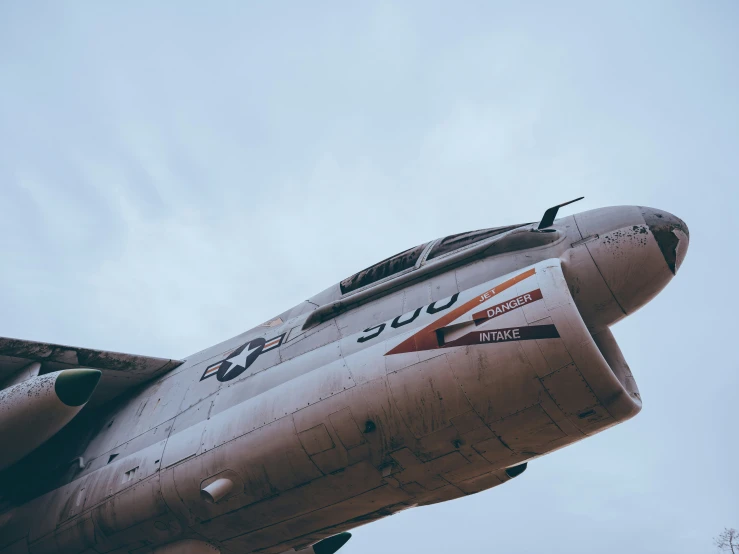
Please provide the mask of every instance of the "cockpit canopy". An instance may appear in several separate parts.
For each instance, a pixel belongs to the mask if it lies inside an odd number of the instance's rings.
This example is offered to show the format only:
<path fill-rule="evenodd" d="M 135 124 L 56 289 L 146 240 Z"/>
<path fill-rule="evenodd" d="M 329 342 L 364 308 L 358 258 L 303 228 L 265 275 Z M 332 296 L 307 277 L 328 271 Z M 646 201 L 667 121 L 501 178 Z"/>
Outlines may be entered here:
<path fill-rule="evenodd" d="M 428 243 L 425 243 L 397 254 L 363 270 L 340 282 L 340 286 L 342 294 L 346 294 L 353 291 L 376 282 L 390 276 L 401 272 L 415 266 Z"/>
<path fill-rule="evenodd" d="M 428 260 L 432 259 L 457 250 L 472 244 L 520 227 L 521 225 L 508 226 L 479 230 L 463 233 L 447 236 L 436 243 L 427 256 Z"/>
<path fill-rule="evenodd" d="M 420 262 L 437 258 L 456 251 L 473 244 L 517 228 L 522 225 L 514 225 L 501 227 L 485 229 L 451 235 L 435 242 L 423 261 L 421 257 L 430 243 L 426 243 L 404 251 L 375 264 L 347 278 L 340 282 L 340 287 L 342 294 L 347 294 L 396 274 L 406 271 L 416 266 Z"/>

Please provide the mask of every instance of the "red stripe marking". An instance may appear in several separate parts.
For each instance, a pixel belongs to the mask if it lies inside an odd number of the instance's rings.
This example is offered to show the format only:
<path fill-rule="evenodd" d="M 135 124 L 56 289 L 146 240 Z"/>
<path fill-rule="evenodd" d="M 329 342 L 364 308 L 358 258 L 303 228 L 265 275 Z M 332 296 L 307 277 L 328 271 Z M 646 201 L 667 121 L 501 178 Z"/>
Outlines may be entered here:
<path fill-rule="evenodd" d="M 472 317 L 477 326 L 493 318 L 501 316 L 527 304 L 534 302 L 543 298 L 542 294 L 540 289 L 536 289 L 530 292 L 522 294 L 507 301 L 503 302 L 481 311 L 473 314 Z"/>
<path fill-rule="evenodd" d="M 212 374 L 212 373 L 217 371 L 220 367 L 220 365 L 224 362 L 222 362 L 206 370 L 206 375 Z"/>

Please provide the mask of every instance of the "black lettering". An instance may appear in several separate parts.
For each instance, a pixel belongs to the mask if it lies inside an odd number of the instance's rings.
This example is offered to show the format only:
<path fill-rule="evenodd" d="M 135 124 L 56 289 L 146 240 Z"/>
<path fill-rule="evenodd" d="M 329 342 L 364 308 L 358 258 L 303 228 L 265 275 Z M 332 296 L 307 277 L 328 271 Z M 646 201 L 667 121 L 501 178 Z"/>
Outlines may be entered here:
<path fill-rule="evenodd" d="M 413 322 L 420 314 L 422 308 L 419 308 L 414 311 L 412 316 L 408 319 L 401 322 L 400 319 L 403 316 L 398 316 L 391 321 L 391 326 L 396 329 L 403 326 Z"/>
<path fill-rule="evenodd" d="M 376 333 L 366 336 L 361 337 L 357 339 L 357 342 L 362 343 L 374 338 L 378 336 L 384 329 L 387 324 L 383 323 L 376 326 L 368 328 L 363 331 L 365 333 L 371 332 L 372 330 L 377 329 Z"/>
<path fill-rule="evenodd" d="M 454 293 L 456 294 L 452 295 L 448 303 L 442 306 L 437 307 L 435 302 L 431 303 L 427 308 L 427 314 L 434 314 L 447 309 L 456 303 L 457 299 L 458 299 L 459 293 Z"/>

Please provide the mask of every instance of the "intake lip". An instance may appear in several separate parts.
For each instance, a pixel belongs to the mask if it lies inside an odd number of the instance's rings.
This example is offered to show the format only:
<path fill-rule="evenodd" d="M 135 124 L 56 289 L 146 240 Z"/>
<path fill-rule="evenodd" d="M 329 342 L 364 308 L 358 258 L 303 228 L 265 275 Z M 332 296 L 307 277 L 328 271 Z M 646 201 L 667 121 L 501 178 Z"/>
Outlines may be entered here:
<path fill-rule="evenodd" d="M 685 256 L 689 240 L 689 231 L 687 225 L 679 218 L 667 212 L 647 207 L 640 207 L 643 216 L 646 223 L 653 235 L 671 272 L 675 275 Z"/>

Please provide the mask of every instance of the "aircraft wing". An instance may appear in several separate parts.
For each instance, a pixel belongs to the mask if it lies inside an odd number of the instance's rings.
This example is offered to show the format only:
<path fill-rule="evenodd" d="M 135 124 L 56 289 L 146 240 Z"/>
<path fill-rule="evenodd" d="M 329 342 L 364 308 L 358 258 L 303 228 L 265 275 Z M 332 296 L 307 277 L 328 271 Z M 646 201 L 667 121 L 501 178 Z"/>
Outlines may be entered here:
<path fill-rule="evenodd" d="M 98 406 L 139 385 L 156 378 L 181 365 L 183 361 L 69 346 L 0 337 L 0 383 L 6 381 L 17 371 L 33 362 L 41 363 L 40 373 L 47 373 L 70 368 L 94 368 L 102 371 L 102 377 L 88 405 Z"/>

